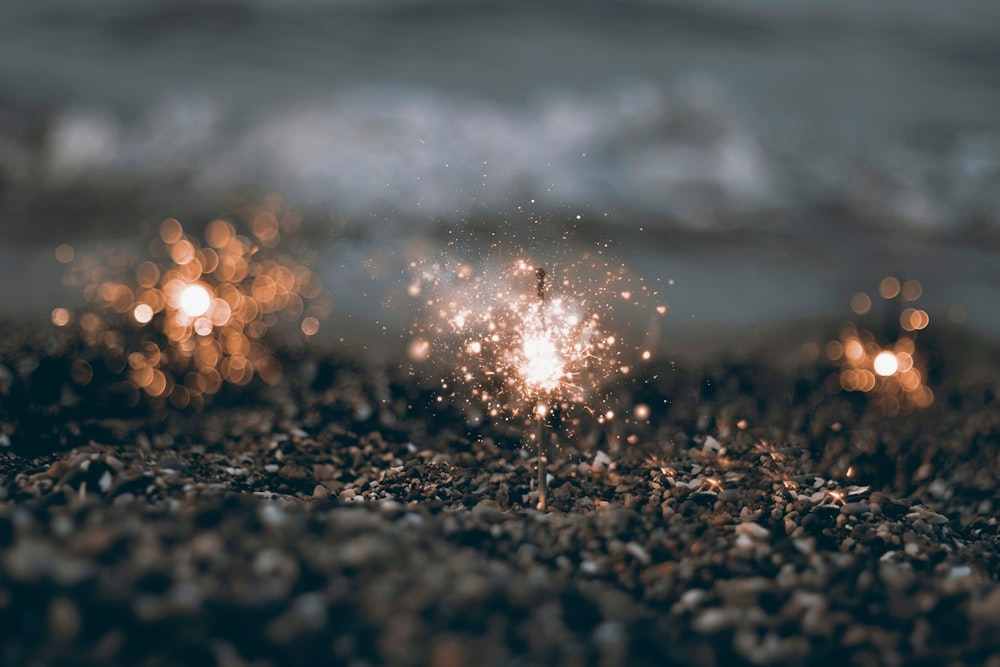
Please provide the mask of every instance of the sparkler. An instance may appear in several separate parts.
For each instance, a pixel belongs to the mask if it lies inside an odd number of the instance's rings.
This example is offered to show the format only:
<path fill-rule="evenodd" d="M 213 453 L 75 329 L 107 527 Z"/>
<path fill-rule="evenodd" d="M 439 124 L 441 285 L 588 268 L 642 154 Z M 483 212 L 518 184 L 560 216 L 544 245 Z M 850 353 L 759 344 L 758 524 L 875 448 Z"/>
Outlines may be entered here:
<path fill-rule="evenodd" d="M 589 254 L 578 262 L 542 268 L 523 258 L 497 271 L 488 266 L 479 271 L 469 263 L 412 263 L 415 278 L 407 293 L 421 300 L 431 319 L 417 322 L 411 331 L 410 356 L 413 362 L 439 364 L 444 370 L 441 388 L 451 399 L 467 405 L 472 415 L 484 406 L 486 417 L 521 423 L 535 443 L 538 457 L 537 508 L 544 511 L 548 506 L 548 463 L 551 438 L 547 429 L 553 416 L 558 413 L 560 428 L 571 430 L 580 420 L 569 419 L 572 407 L 580 406 L 601 424 L 613 418 L 614 410 L 595 410 L 607 381 L 632 373 L 629 358 L 651 359 L 651 350 L 623 345 L 622 337 L 610 331 L 636 326 L 615 321 L 621 303 L 641 307 L 657 294 L 620 267 L 613 269 Z M 666 312 L 664 307 L 655 309 L 660 316 Z"/>

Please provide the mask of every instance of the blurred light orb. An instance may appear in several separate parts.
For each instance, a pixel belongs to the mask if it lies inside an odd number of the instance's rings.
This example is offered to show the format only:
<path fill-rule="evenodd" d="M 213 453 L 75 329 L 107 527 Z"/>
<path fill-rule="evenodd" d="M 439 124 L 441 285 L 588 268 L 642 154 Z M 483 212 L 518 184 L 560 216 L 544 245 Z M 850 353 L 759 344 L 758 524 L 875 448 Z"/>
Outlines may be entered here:
<path fill-rule="evenodd" d="M 148 304 L 140 303 L 133 309 L 133 316 L 136 321 L 141 324 L 146 324 L 152 320 L 154 313 L 153 308 Z"/>
<path fill-rule="evenodd" d="M 211 303 L 211 296 L 206 288 L 199 284 L 191 284 L 182 290 L 179 300 L 179 305 L 184 314 L 191 318 L 196 318 L 202 316 L 209 310 Z"/>
<path fill-rule="evenodd" d="M 51 320 L 53 324 L 59 327 L 63 327 L 67 325 L 71 318 L 70 311 L 65 308 L 54 308 L 51 313 Z"/>
<path fill-rule="evenodd" d="M 893 375 L 898 369 L 898 361 L 896 355 L 890 351 L 881 351 L 875 358 L 873 362 L 873 366 L 876 373 L 881 376 L 886 377 Z"/>

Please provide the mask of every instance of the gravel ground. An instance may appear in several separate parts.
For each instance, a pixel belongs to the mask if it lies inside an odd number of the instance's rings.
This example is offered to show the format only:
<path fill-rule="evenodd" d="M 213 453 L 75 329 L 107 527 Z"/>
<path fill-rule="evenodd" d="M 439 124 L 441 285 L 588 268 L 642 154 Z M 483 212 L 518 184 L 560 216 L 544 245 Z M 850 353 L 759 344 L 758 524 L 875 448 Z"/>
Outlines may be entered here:
<path fill-rule="evenodd" d="M 655 369 L 656 379 L 625 399 L 654 406 L 651 423 L 580 426 L 551 458 L 551 512 L 535 511 L 535 455 L 519 447 L 520 430 L 502 423 L 475 426 L 402 374 L 322 356 L 300 359 L 283 385 L 219 396 L 201 413 L 123 407 L 112 379 L 99 373 L 82 389 L 69 380 L 71 360 L 80 352 L 71 337 L 41 340 L 9 333 L 0 361 L 0 658 L 3 665 L 474 665 L 811 664 L 1000 666 L 1000 539 L 997 526 L 1000 426 L 995 384 L 961 372 L 938 374 L 935 408 L 907 416 L 883 418 L 862 395 L 828 394 L 822 386 L 833 369 L 762 361 Z"/>

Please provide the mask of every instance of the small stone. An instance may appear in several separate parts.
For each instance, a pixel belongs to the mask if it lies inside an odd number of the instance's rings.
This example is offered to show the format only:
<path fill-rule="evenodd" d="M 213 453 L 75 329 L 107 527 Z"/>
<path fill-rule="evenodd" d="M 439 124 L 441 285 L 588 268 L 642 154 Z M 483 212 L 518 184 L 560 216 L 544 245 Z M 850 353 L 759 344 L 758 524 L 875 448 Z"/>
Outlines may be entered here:
<path fill-rule="evenodd" d="M 267 502 L 262 505 L 259 511 L 259 518 L 264 525 L 270 528 L 281 528 L 286 522 L 286 513 L 277 505 L 272 502 Z"/>
<path fill-rule="evenodd" d="M 915 505 L 910 508 L 912 511 L 906 514 L 906 519 L 912 522 L 921 519 L 928 523 L 938 525 L 948 524 L 949 520 L 946 516 L 936 513 L 921 505 Z"/>
<path fill-rule="evenodd" d="M 693 621 L 692 625 L 695 630 L 704 634 L 713 634 L 732 626 L 736 625 L 742 615 L 742 610 L 734 608 L 724 608 L 714 607 L 704 611 Z"/>
<path fill-rule="evenodd" d="M 592 466 L 597 469 L 602 469 L 610 467 L 612 460 L 604 451 L 598 450 L 594 457 Z"/>
<path fill-rule="evenodd" d="M 181 461 L 172 455 L 168 455 L 161 457 L 157 465 L 157 470 L 171 470 L 179 472 L 185 472 L 186 468 Z"/>
<path fill-rule="evenodd" d="M 678 605 L 684 610 L 691 610 L 700 605 L 703 600 L 707 597 L 707 591 L 700 588 L 694 588 L 684 592 L 681 596 Z"/>
<path fill-rule="evenodd" d="M 648 565 L 651 563 L 652 559 L 647 550 L 639 544 L 635 542 L 629 542 L 625 550 L 634 557 L 641 563 L 644 565 Z"/>
<path fill-rule="evenodd" d="M 793 540 L 793 544 L 799 552 L 805 555 L 811 555 L 815 550 L 815 539 L 811 538 L 802 538 Z"/>
<path fill-rule="evenodd" d="M 741 492 L 734 489 L 725 489 L 719 493 L 719 500 L 726 502 L 733 502 L 739 500 L 742 496 Z"/>
<path fill-rule="evenodd" d="M 766 528 L 755 522 L 744 522 L 737 525 L 735 530 L 738 535 L 744 536 L 758 540 L 767 540 L 771 534 Z"/>
<path fill-rule="evenodd" d="M 102 493 L 107 493 L 111 487 L 112 481 L 112 476 L 110 470 L 105 470 L 98 483 L 98 485 Z"/>
<path fill-rule="evenodd" d="M 70 642 L 79 634 L 81 626 L 81 619 L 79 611 L 76 605 L 68 599 L 63 597 L 57 597 L 52 600 L 49 606 L 48 618 L 50 637 L 59 642 Z"/>
<path fill-rule="evenodd" d="M 840 507 L 840 513 L 844 515 L 851 516 L 868 513 L 870 510 L 867 504 L 859 502 L 849 502 Z"/>

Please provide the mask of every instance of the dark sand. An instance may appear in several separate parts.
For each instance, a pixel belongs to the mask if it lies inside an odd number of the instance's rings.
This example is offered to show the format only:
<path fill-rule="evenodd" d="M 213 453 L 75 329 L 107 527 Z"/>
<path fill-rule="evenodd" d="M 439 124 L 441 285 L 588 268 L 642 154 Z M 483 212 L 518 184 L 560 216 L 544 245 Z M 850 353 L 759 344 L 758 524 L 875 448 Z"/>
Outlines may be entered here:
<path fill-rule="evenodd" d="M 535 459 L 519 447 L 520 430 L 503 423 L 468 427 L 463 416 L 405 377 L 324 357 L 295 361 L 282 386 L 221 395 L 201 413 L 125 407 L 111 377 L 97 373 L 89 385 L 77 388 L 67 377 L 77 346 L 67 333 L 20 336 L 8 330 L 0 368 L 0 661 L 5 665 L 376 665 L 904 665 L 1000 665 L 1000 543 L 996 517 L 1000 502 L 1000 412 L 991 375 L 940 365 L 934 380 L 936 406 L 912 415 L 884 418 L 863 395 L 829 395 L 822 387 L 832 368 L 764 361 L 658 369 L 660 378 L 630 398 L 654 406 L 650 425 L 581 426 L 552 458 L 551 513 L 534 511 Z"/>

